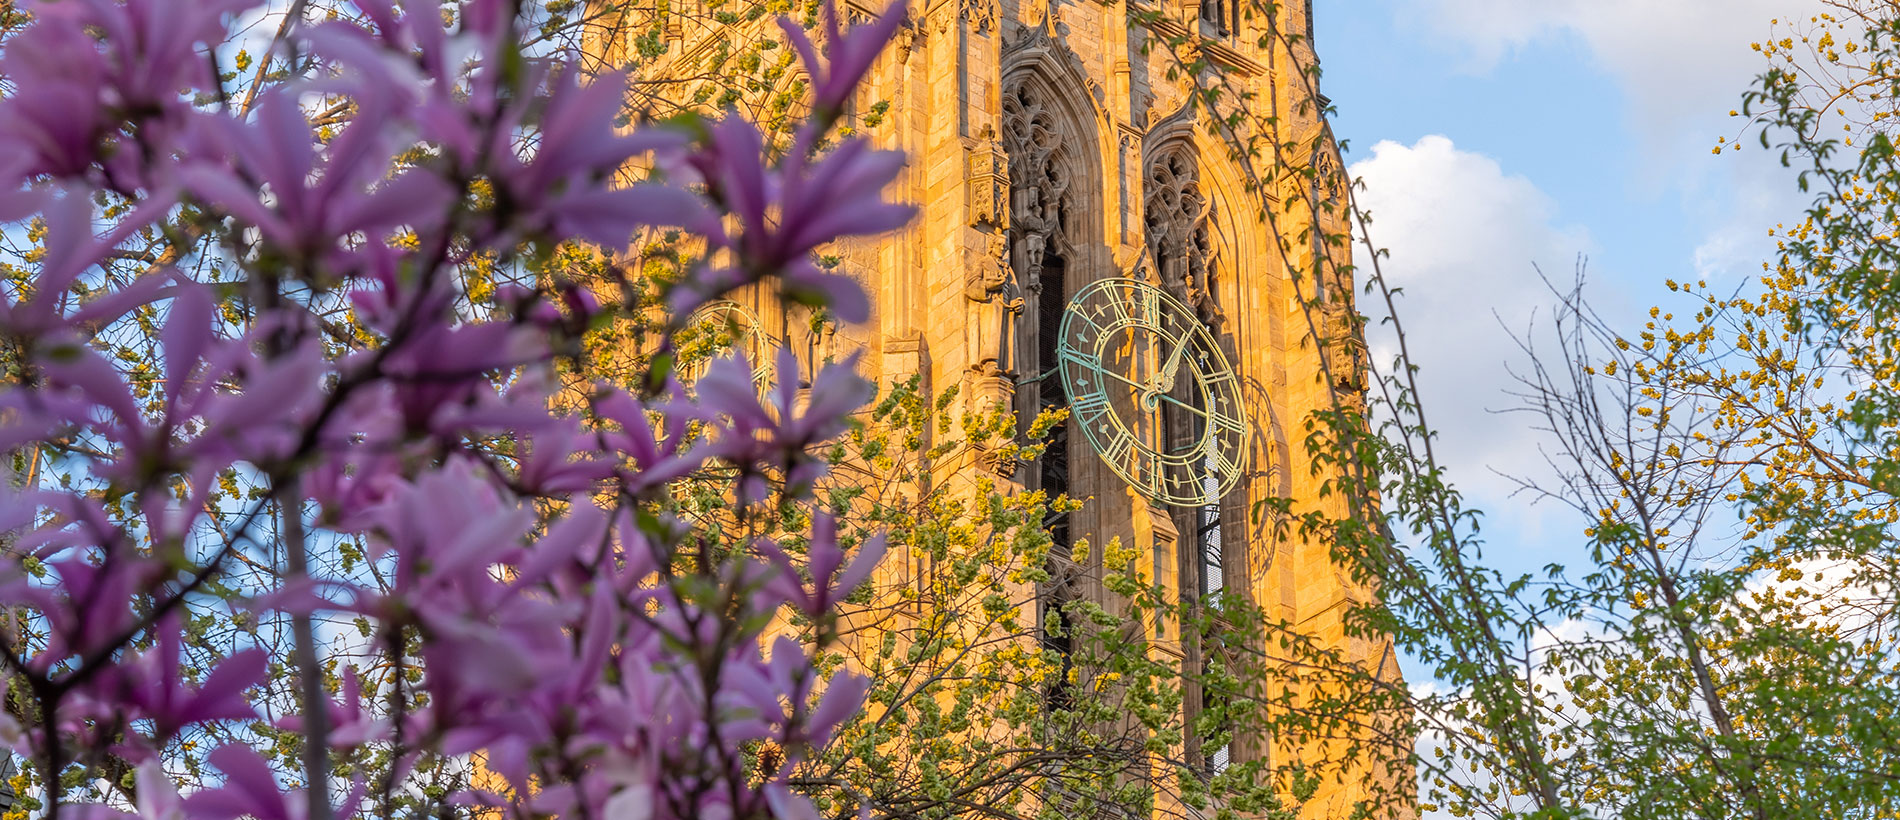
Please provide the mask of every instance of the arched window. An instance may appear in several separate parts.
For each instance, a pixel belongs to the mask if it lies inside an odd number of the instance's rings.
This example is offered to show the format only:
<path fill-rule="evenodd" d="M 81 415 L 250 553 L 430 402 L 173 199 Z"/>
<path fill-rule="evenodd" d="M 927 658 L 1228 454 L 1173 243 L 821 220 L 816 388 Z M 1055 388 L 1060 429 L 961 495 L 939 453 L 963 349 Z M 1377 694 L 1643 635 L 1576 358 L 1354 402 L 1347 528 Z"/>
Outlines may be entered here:
<path fill-rule="evenodd" d="M 1145 181 L 1144 217 L 1150 281 L 1185 303 L 1225 346 L 1232 343 L 1220 331 L 1225 318 L 1216 298 L 1219 261 L 1212 201 L 1203 191 L 1197 156 L 1188 141 L 1176 141 L 1151 153 Z M 1184 383 L 1175 386 L 1175 402 L 1166 414 L 1167 441 L 1174 453 L 1193 459 L 1202 466 L 1201 485 L 1207 499 L 1198 505 L 1172 510 L 1179 531 L 1184 533 L 1179 593 L 1182 599 L 1205 607 L 1225 594 L 1232 594 L 1226 580 L 1240 540 L 1227 518 L 1235 513 L 1220 492 L 1218 436 L 1205 435 L 1209 408 L 1200 406 L 1207 398 L 1197 386 Z M 1230 763 L 1233 748 L 1218 738 L 1228 733 L 1216 729 L 1195 740 L 1193 751 L 1208 772 L 1219 772 Z M 1190 669 L 1199 669 L 1203 681 L 1218 662 L 1216 640 L 1183 635 Z M 1204 683 L 1196 685 L 1189 702 L 1189 720 L 1219 708 L 1219 692 Z"/>
<path fill-rule="evenodd" d="M 1045 516 L 1044 527 L 1052 539 L 1047 569 L 1051 579 L 1042 595 L 1042 646 L 1061 655 L 1058 676 L 1046 692 L 1049 708 L 1066 709 L 1074 705 L 1070 679 L 1074 672 L 1075 624 L 1069 610 L 1079 597 L 1075 581 L 1080 571 L 1071 558 L 1074 541 L 1069 512 L 1052 510 Z M 1046 254 L 1037 275 L 1037 372 L 1045 372 L 1057 362 L 1062 312 L 1066 303 L 1064 281 L 1066 267 L 1060 255 Z M 1071 438 L 1067 423 L 1051 429 L 1036 470 L 1037 486 L 1052 500 L 1070 492 Z M 1059 377 L 1039 380 L 1033 401 L 1038 412 L 1043 409 L 1068 406 L 1068 397 Z"/>
<path fill-rule="evenodd" d="M 1028 293 L 1028 318 L 1035 344 L 1026 346 L 1023 373 L 1045 374 L 1057 364 L 1062 318 L 1068 295 L 1067 223 L 1071 197 L 1068 157 L 1059 135 L 1055 115 L 1033 85 L 1019 80 L 1003 96 L 1003 143 L 1009 161 L 1011 266 L 1016 279 Z M 1081 570 L 1070 559 L 1074 536 L 1068 512 L 1051 512 L 1043 523 L 1052 540 L 1047 570 L 1051 579 L 1041 591 L 1040 617 L 1043 649 L 1060 654 L 1059 677 L 1047 691 L 1050 707 L 1065 708 L 1071 700 L 1068 678 L 1074 669 L 1075 625 L 1067 609 L 1081 597 L 1077 581 Z M 1031 472 L 1032 486 L 1053 499 L 1071 493 L 1072 442 L 1068 424 L 1051 429 L 1040 459 Z M 1067 407 L 1068 399 L 1060 378 L 1040 378 L 1031 394 L 1019 397 L 1029 418 L 1048 408 Z"/>
<path fill-rule="evenodd" d="M 1037 278 L 1037 373 L 1047 372 L 1058 360 L 1061 320 L 1066 301 L 1065 285 L 1066 266 L 1060 255 L 1046 254 Z M 1052 498 L 1070 491 L 1071 444 L 1068 426 L 1064 423 L 1051 431 L 1038 466 L 1038 487 Z M 1037 410 L 1067 406 L 1068 399 L 1060 378 L 1045 378 L 1038 382 L 1034 401 Z M 1052 552 L 1065 559 L 1073 542 L 1067 513 L 1052 512 L 1045 524 L 1054 541 Z"/>
<path fill-rule="evenodd" d="M 1197 525 L 1195 535 L 1200 593 L 1204 601 L 1225 593 L 1225 548 L 1222 525 L 1223 505 L 1218 497 L 1194 511 Z M 1219 740 L 1219 726 L 1202 739 L 1200 757 L 1209 774 L 1218 774 L 1226 769 L 1231 761 L 1231 744 Z M 1200 708 L 1204 713 L 1222 707 L 1220 695 L 1208 682 L 1213 668 L 1213 651 L 1204 645 L 1201 649 L 1203 682 L 1200 691 Z M 1210 494 L 1217 493 L 1219 483 L 1216 477 L 1216 453 L 1211 443 L 1218 440 L 1209 436 L 1210 447 L 1201 457 L 1206 473 L 1203 480 L 1203 489 Z"/>

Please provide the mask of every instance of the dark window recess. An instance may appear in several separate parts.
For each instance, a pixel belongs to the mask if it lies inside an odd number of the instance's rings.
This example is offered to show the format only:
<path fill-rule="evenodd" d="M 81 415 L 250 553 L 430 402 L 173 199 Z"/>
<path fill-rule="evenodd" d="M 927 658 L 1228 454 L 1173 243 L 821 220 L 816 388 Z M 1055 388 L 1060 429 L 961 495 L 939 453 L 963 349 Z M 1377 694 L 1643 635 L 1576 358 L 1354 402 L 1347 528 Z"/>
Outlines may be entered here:
<path fill-rule="evenodd" d="M 1196 440 L 1188 445 L 1205 447 L 1197 460 L 1201 468 L 1201 488 L 1210 500 L 1190 510 L 1194 528 L 1196 591 L 1203 607 L 1213 604 L 1225 591 L 1225 550 L 1223 526 L 1223 501 L 1217 494 L 1219 490 L 1216 439 L 1210 435 L 1202 445 L 1199 435 L 1205 428 L 1195 426 Z M 1198 648 L 1202 677 L 1197 711 L 1203 715 L 1221 711 L 1225 706 L 1224 696 L 1210 684 L 1221 651 L 1217 635 L 1203 635 Z M 1231 765 L 1232 749 L 1230 744 L 1219 741 L 1221 730 L 1232 726 L 1212 724 L 1207 734 L 1200 738 L 1199 757 L 1204 770 L 1210 776 L 1224 772 Z"/>
<path fill-rule="evenodd" d="M 1050 709 L 1066 710 L 1074 707 L 1074 685 L 1070 679 L 1073 674 L 1075 645 L 1068 607 L 1075 599 L 1072 587 L 1066 581 L 1057 583 L 1046 597 L 1042 616 L 1043 630 L 1041 642 L 1044 649 L 1057 654 L 1060 658 L 1057 674 L 1049 683 L 1045 691 L 1046 702 Z"/>
<path fill-rule="evenodd" d="M 1057 365 L 1061 322 L 1066 305 L 1063 260 L 1049 253 L 1040 274 L 1038 301 L 1038 321 L 1037 372 L 1046 372 Z M 1069 439 L 1068 424 L 1062 424 L 1050 431 L 1039 467 L 1039 485 L 1051 499 L 1069 491 Z M 1050 512 L 1044 523 L 1053 538 L 1052 556 L 1066 557 L 1072 544 L 1067 513 Z M 1038 382 L 1037 406 L 1039 410 L 1067 406 L 1067 398 L 1060 378 L 1048 377 Z"/>
<path fill-rule="evenodd" d="M 1052 539 L 1048 568 L 1051 580 L 1044 599 L 1042 646 L 1061 656 L 1059 673 L 1046 692 L 1049 707 L 1063 710 L 1073 706 L 1073 688 L 1069 680 L 1073 668 L 1074 638 L 1066 607 L 1076 599 L 1069 558 L 1073 544 L 1068 513 L 1050 511 L 1043 522 Z M 1062 317 L 1067 303 L 1064 281 L 1065 266 L 1060 256 L 1047 254 L 1038 278 L 1037 315 L 1037 372 L 1046 372 L 1057 365 Z M 1038 469 L 1039 486 L 1051 500 L 1070 492 L 1070 439 L 1067 423 L 1051 429 Z M 1067 398 L 1060 379 L 1052 377 L 1038 381 L 1037 410 L 1067 406 Z"/>
<path fill-rule="evenodd" d="M 1225 771 L 1231 764 L 1231 744 L 1219 742 L 1218 728 L 1207 736 L 1202 738 L 1201 751 L 1202 764 L 1209 775 L 1217 775 Z M 1214 661 L 1210 659 L 1203 663 L 1203 682 L 1201 688 L 1200 706 L 1203 714 L 1221 708 L 1223 704 L 1222 697 L 1206 682 L 1210 679 Z"/>
<path fill-rule="evenodd" d="M 1199 7 L 1200 20 L 1214 27 L 1221 36 L 1230 36 L 1239 30 L 1240 7 L 1243 0 L 1201 0 Z"/>

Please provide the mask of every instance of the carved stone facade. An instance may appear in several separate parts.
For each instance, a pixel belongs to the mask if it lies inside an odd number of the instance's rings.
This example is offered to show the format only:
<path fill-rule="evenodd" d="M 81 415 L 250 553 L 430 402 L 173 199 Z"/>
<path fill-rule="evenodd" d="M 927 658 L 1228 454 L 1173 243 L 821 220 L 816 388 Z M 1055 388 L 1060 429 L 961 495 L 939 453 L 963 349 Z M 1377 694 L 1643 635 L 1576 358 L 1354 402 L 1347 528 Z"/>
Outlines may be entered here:
<path fill-rule="evenodd" d="M 1060 487 L 1086 504 L 1053 526 L 1098 545 L 1116 538 L 1151 554 L 1150 581 L 1196 595 L 1212 577 L 1345 655 L 1398 677 L 1388 643 L 1346 635 L 1345 604 L 1370 594 L 1332 564 L 1326 544 L 1307 541 L 1250 512 L 1271 499 L 1293 499 L 1295 512 L 1332 507 L 1304 449 L 1303 421 L 1331 405 L 1337 389 L 1358 390 L 1355 341 L 1312 337 L 1349 327 L 1352 287 L 1337 274 L 1346 260 L 1308 241 L 1314 210 L 1285 206 L 1291 197 L 1337 198 L 1338 159 L 1309 83 L 1314 59 L 1305 2 L 1275 3 L 1277 29 L 1296 36 L 1264 37 L 1263 4 L 1234 0 L 1150 0 L 1154 6 L 1068 0 L 911 0 L 911 23 L 873 69 L 867 94 L 889 105 L 881 123 L 863 132 L 884 147 L 904 150 L 911 158 L 891 197 L 920 205 L 920 218 L 897 235 L 840 249 L 871 294 L 874 314 L 867 326 L 840 331 L 864 346 L 867 375 L 884 380 L 919 375 L 931 394 L 957 386 L 966 412 L 1013 408 L 1025 421 L 1060 396 L 1045 341 L 1069 294 L 1098 279 L 1144 277 L 1170 291 L 1212 327 L 1241 379 L 1252 425 L 1251 473 L 1214 509 L 1166 509 L 1124 485 L 1077 436 L 1039 463 L 1018 464 L 992 443 L 976 442 L 935 465 L 947 481 L 968 470 L 1019 488 Z M 1223 67 L 1221 83 L 1264 107 L 1242 123 L 1273 123 L 1275 134 L 1243 133 L 1271 145 L 1304 147 L 1282 163 L 1321 168 L 1321 176 L 1242 166 L 1226 149 L 1234 135 L 1192 104 L 1196 91 L 1156 41 L 1157 32 L 1198 39 L 1198 55 Z M 1063 566 L 1047 593 L 1115 605 L 1088 567 Z M 1354 776 L 1327 778 L 1307 815 L 1329 818 L 1359 795 Z M 1299 741 L 1250 735 L 1242 728 L 1230 753 L 1236 757 L 1302 755 Z M 1155 648 L 1192 664 L 1194 650 L 1166 623 L 1155 625 Z M 767 330 L 791 341 L 805 332 L 796 317 L 775 318 L 760 304 Z M 1218 567 L 1205 564 L 1209 516 L 1217 539 Z M 1130 24 L 1131 12 L 1160 12 L 1149 25 Z M 1306 302 L 1325 301 L 1320 322 L 1309 321 Z"/>
<path fill-rule="evenodd" d="M 1213 202 L 1202 193 L 1194 148 L 1183 140 L 1155 153 L 1148 164 L 1144 208 L 1147 247 L 1152 281 L 1194 308 L 1205 321 L 1218 325 L 1222 316 L 1212 281 L 1220 248 L 1212 232 Z"/>
<path fill-rule="evenodd" d="M 1039 277 L 1051 239 L 1064 239 L 1063 224 L 1066 213 L 1074 208 L 1069 193 L 1073 163 L 1062 143 L 1061 129 L 1040 90 L 1020 81 L 1006 86 L 1002 98 L 1004 144 L 1009 166 L 1010 227 L 1014 229 L 1015 243 L 1014 268 L 1027 290 L 1034 292 L 1038 287 Z"/>

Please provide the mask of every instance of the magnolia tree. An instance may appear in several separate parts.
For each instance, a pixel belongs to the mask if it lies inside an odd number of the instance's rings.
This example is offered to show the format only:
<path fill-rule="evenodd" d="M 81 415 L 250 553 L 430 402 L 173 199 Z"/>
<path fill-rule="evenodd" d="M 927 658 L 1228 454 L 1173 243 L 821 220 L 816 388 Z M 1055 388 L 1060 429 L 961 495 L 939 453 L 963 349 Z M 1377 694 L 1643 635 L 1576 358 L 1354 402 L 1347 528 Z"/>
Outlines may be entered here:
<path fill-rule="evenodd" d="M 362 0 L 317 24 L 296 4 L 251 87 L 232 94 L 224 71 L 254 62 L 227 42 L 255 1 L 71 0 L 32 4 L 0 57 L 0 222 L 10 244 L 26 238 L 0 306 L 8 378 L 0 399 L 0 432 L 14 475 L 0 498 L 0 593 L 7 699 L 0 738 L 24 765 L 18 798 L 41 817 L 260 818 L 447 816 L 457 811 L 586 818 L 814 816 L 785 778 L 860 707 L 866 680 L 811 663 L 837 636 L 833 607 L 867 578 L 883 549 L 874 538 L 851 550 L 822 525 L 792 548 L 759 537 L 711 550 L 669 500 L 675 481 L 723 476 L 741 521 L 802 506 L 827 466 L 813 447 L 838 434 L 871 391 L 847 362 L 758 392 L 746 361 L 715 360 L 689 394 L 661 355 L 632 385 L 594 384 L 576 401 L 555 400 L 557 373 L 592 320 L 617 306 L 532 263 L 575 240 L 616 249 L 653 230 L 700 252 L 666 297 L 676 317 L 729 289 L 761 283 L 852 321 L 868 312 L 858 286 L 813 262 L 819 246 L 900 226 L 912 211 L 881 198 L 903 158 L 830 133 L 851 91 L 903 14 L 847 32 L 829 24 L 822 58 L 797 25 L 785 26 L 814 81 L 811 114 L 780 142 L 738 117 L 623 129 L 621 79 L 586 81 L 563 57 L 535 53 L 517 3 L 475 0 L 452 6 Z M 808 644 L 760 637 L 788 606 L 813 621 Z M 115 333 L 152 338 L 150 360 L 117 354 Z M 652 169 L 642 184 L 616 184 L 629 167 Z M 503 282 L 481 301 L 469 293 L 475 280 Z"/>

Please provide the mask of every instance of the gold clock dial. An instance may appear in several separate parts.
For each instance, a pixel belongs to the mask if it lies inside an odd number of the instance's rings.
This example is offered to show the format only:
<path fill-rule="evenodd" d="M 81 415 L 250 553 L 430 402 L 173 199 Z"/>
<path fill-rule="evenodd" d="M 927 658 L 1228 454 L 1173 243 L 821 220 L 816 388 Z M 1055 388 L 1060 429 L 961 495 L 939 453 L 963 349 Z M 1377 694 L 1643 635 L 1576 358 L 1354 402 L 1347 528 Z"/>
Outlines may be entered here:
<path fill-rule="evenodd" d="M 1063 317 L 1058 348 L 1060 375 L 1070 400 L 1071 417 L 1103 461 L 1125 481 L 1149 498 L 1171 505 L 1198 506 L 1213 503 L 1237 484 L 1246 467 L 1250 428 L 1242 404 L 1239 380 L 1209 328 L 1189 309 L 1160 289 L 1138 280 L 1113 279 L 1094 282 L 1074 295 Z"/>

